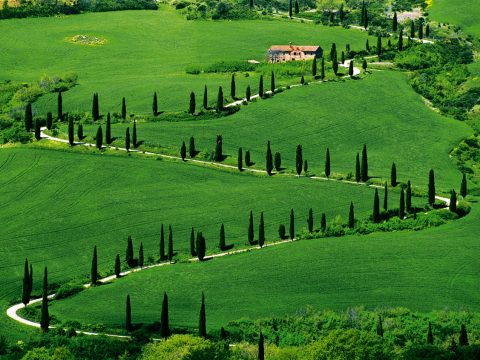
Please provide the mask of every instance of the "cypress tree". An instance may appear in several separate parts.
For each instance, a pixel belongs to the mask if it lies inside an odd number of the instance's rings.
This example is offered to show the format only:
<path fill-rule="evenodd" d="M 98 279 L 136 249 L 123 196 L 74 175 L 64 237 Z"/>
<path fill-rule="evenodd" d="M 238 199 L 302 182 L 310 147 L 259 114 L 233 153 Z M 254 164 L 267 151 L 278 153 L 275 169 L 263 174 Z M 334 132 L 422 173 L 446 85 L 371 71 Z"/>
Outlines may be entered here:
<path fill-rule="evenodd" d="M 278 152 L 276 152 L 274 156 L 274 164 L 276 171 L 280 171 L 281 169 L 281 154 Z"/>
<path fill-rule="evenodd" d="M 136 122 L 134 119 L 133 125 L 132 140 L 132 144 L 134 148 L 137 148 L 139 144 L 138 145 L 137 138 L 137 129 Z"/>
<path fill-rule="evenodd" d="M 206 246 L 205 239 L 202 232 L 198 232 L 197 235 L 197 254 L 199 261 L 203 261 L 206 254 Z"/>
<path fill-rule="evenodd" d="M 254 212 L 250 211 L 249 219 L 248 236 L 248 241 L 251 246 L 254 242 L 254 230 L 253 217 L 253 213 Z"/>
<path fill-rule="evenodd" d="M 385 182 L 384 187 L 384 196 L 383 207 L 386 212 L 388 209 L 388 189 L 387 182 Z"/>
<path fill-rule="evenodd" d="M 377 39 L 377 55 L 380 61 L 381 58 L 382 52 L 382 41 L 381 36 L 378 36 Z"/>
<path fill-rule="evenodd" d="M 235 78 L 235 74 L 232 74 L 231 79 L 230 94 L 231 98 L 235 100 L 236 98 L 236 89 Z"/>
<path fill-rule="evenodd" d="M 400 27 L 399 33 L 398 44 L 398 51 L 402 51 L 403 49 L 403 28 Z"/>
<path fill-rule="evenodd" d="M 118 278 L 120 277 L 121 269 L 121 265 L 120 256 L 117 254 L 115 258 L 115 262 L 114 266 L 115 272 L 116 277 Z"/>
<path fill-rule="evenodd" d="M 40 327 L 42 331 L 42 332 L 46 333 L 49 329 L 50 319 L 48 307 L 48 276 L 47 267 L 45 267 L 44 271 L 43 286 L 42 301 L 41 314 Z"/>
<path fill-rule="evenodd" d="M 282 240 L 286 238 L 286 232 L 285 225 L 281 224 L 279 226 L 279 236 L 280 240 Z"/>
<path fill-rule="evenodd" d="M 348 227 L 350 228 L 354 228 L 355 224 L 355 222 L 354 207 L 353 202 L 351 202 L 349 210 L 349 216 Z"/>
<path fill-rule="evenodd" d="M 302 146 L 299 144 L 298 146 L 297 144 L 296 155 L 296 171 L 298 176 L 300 176 L 301 172 L 302 172 L 303 162 Z"/>
<path fill-rule="evenodd" d="M 426 26 L 425 32 L 425 36 L 428 38 L 430 35 L 430 27 L 428 23 Z"/>
<path fill-rule="evenodd" d="M 350 60 L 349 67 L 349 75 L 351 78 L 354 74 L 354 65 L 353 60 L 354 59 Z"/>
<path fill-rule="evenodd" d="M 159 249 L 160 261 L 162 261 L 166 260 L 165 249 L 165 241 L 164 226 L 165 225 L 161 224 L 160 237 Z"/>
<path fill-rule="evenodd" d="M 129 332 L 133 331 L 132 318 L 131 312 L 131 308 L 130 295 L 127 295 L 126 302 L 126 330 Z"/>
<path fill-rule="evenodd" d="M 168 297 L 166 293 L 164 292 L 161 314 L 160 334 L 162 338 L 167 338 L 170 336 L 169 319 L 168 301 Z"/>
<path fill-rule="evenodd" d="M 295 0 L 294 9 L 296 15 L 300 14 L 299 13 L 299 5 L 298 0 Z"/>
<path fill-rule="evenodd" d="M 402 221 L 405 217 L 405 193 L 403 187 L 402 188 L 400 194 L 399 214 L 399 217 Z"/>
<path fill-rule="evenodd" d="M 271 90 L 272 96 L 275 92 L 276 87 L 275 82 L 275 75 L 273 71 L 271 73 Z"/>
<path fill-rule="evenodd" d="M 449 210 L 452 212 L 456 212 L 457 210 L 457 198 L 455 190 L 452 190 L 450 198 Z"/>
<path fill-rule="evenodd" d="M 366 52 L 369 53 L 370 53 L 371 48 L 370 47 L 369 41 L 367 38 L 365 48 L 366 48 Z"/>
<path fill-rule="evenodd" d="M 32 107 L 31 103 L 29 103 L 26 105 L 25 112 L 24 122 L 25 126 L 25 130 L 28 132 L 32 129 L 33 125 L 33 118 Z"/>
<path fill-rule="evenodd" d="M 73 118 L 70 117 L 69 119 L 68 128 L 68 140 L 70 145 L 73 146 L 74 144 L 74 125 Z"/>
<path fill-rule="evenodd" d="M 168 247 L 168 259 L 170 263 L 172 262 L 174 254 L 173 253 L 173 237 L 172 228 L 170 224 L 169 226 L 169 230 Z"/>
<path fill-rule="evenodd" d="M 322 82 L 325 78 L 325 62 L 324 57 L 322 57 L 321 66 L 321 76 Z"/>
<path fill-rule="evenodd" d="M 428 201 L 430 205 L 433 205 L 435 202 L 435 182 L 434 171 L 432 168 L 429 172 L 428 194 Z"/>
<path fill-rule="evenodd" d="M 412 192 L 411 183 L 409 179 L 407 183 L 406 196 L 406 200 L 405 202 L 406 206 L 406 210 L 409 214 L 411 212 L 412 208 Z"/>
<path fill-rule="evenodd" d="M 361 174 L 360 163 L 359 153 L 357 152 L 356 156 L 355 173 L 355 179 L 357 183 L 360 182 L 361 178 Z"/>
<path fill-rule="evenodd" d="M 47 113 L 46 126 L 48 130 L 51 130 L 53 123 L 53 116 L 51 112 L 49 112 Z"/>
<path fill-rule="evenodd" d="M 322 213 L 321 218 L 321 230 L 324 234 L 325 233 L 327 224 L 326 223 L 326 214 L 324 213 Z"/>
<path fill-rule="evenodd" d="M 250 101 L 251 95 L 251 89 L 249 84 L 246 89 L 246 100 L 249 101 Z"/>
<path fill-rule="evenodd" d="M 143 242 L 140 243 L 139 253 L 138 264 L 140 268 L 144 266 L 144 253 Z"/>
<path fill-rule="evenodd" d="M 292 207 L 290 214 L 289 231 L 289 235 L 291 240 L 293 240 L 295 237 L 295 219 L 294 210 Z"/>
<path fill-rule="evenodd" d="M 98 93 L 94 93 L 93 97 L 92 110 L 92 117 L 94 121 L 100 119 L 99 102 L 98 97 Z"/>
<path fill-rule="evenodd" d="M 467 195 L 467 183 L 466 174 L 463 174 L 462 177 L 461 185 L 460 190 L 460 194 L 464 199 Z"/>
<path fill-rule="evenodd" d="M 80 142 L 84 137 L 83 126 L 82 124 L 79 124 L 77 130 L 77 136 Z"/>
<path fill-rule="evenodd" d="M 63 103 L 62 92 L 60 91 L 58 92 L 57 103 L 57 118 L 60 122 L 63 118 Z"/>
<path fill-rule="evenodd" d="M 391 172 L 391 185 L 392 187 L 396 187 L 398 183 L 397 182 L 397 177 L 396 166 L 394 162 L 392 163 Z"/>
<path fill-rule="evenodd" d="M 92 285 L 96 285 L 98 280 L 98 265 L 97 252 L 97 248 L 98 247 L 94 246 L 92 261 L 91 268 L 91 283 Z"/>
<path fill-rule="evenodd" d="M 196 106 L 195 93 L 192 91 L 190 95 L 189 109 L 188 113 L 193 115 L 195 112 Z"/>
<path fill-rule="evenodd" d="M 377 335 L 381 336 L 382 338 L 384 334 L 383 328 L 383 325 L 381 316 L 379 316 L 377 327 Z"/>
<path fill-rule="evenodd" d="M 125 258 L 127 263 L 129 267 L 132 267 L 133 265 L 134 258 L 133 241 L 130 235 L 129 235 L 127 239 L 126 257 Z"/>
<path fill-rule="evenodd" d="M 413 19 L 410 23 L 410 38 L 414 38 L 415 36 L 415 25 Z"/>
<path fill-rule="evenodd" d="M 24 271 L 23 284 L 22 298 L 22 302 L 26 307 L 30 300 L 31 291 L 30 288 L 30 275 L 29 268 L 28 259 L 25 259 Z"/>
<path fill-rule="evenodd" d="M 243 155 L 242 148 L 241 146 L 238 150 L 237 161 L 237 166 L 239 171 L 242 171 L 243 169 Z"/>
<path fill-rule="evenodd" d="M 344 4 L 342 3 L 340 7 L 338 12 L 340 21 L 341 22 L 343 23 L 345 17 Z"/>
<path fill-rule="evenodd" d="M 304 75 L 301 76 L 300 84 L 302 85 L 306 84 L 305 83 Z"/>
<path fill-rule="evenodd" d="M 254 5 L 254 0 L 249 0 L 249 3 L 250 9 L 253 9 Z"/>
<path fill-rule="evenodd" d="M 39 120 L 35 120 L 34 125 L 34 135 L 37 141 L 41 139 L 41 131 L 40 122 Z"/>
<path fill-rule="evenodd" d="M 315 55 L 312 62 L 312 76 L 315 77 L 316 77 L 317 73 L 317 58 Z"/>
<path fill-rule="evenodd" d="M 108 112 L 107 115 L 106 126 L 106 130 L 105 141 L 107 145 L 110 145 L 112 142 L 111 129 L 111 125 L 110 112 Z"/>
<path fill-rule="evenodd" d="M 122 98 L 122 102 L 121 115 L 123 120 L 127 119 L 126 118 L 127 113 L 126 106 L 126 102 L 125 97 Z"/>
<path fill-rule="evenodd" d="M 461 329 L 459 337 L 459 345 L 462 346 L 467 346 L 469 345 L 468 336 L 467 332 L 466 327 L 463 323 L 461 326 Z"/>
<path fill-rule="evenodd" d="M 311 207 L 309 210 L 307 222 L 308 226 L 308 230 L 310 234 L 311 233 L 313 232 L 313 225 L 314 227 L 313 220 L 313 210 Z"/>
<path fill-rule="evenodd" d="M 368 11 L 369 10 L 365 9 L 364 22 L 364 28 L 367 29 L 369 24 L 368 17 Z"/>
<path fill-rule="evenodd" d="M 190 252 L 192 257 L 198 256 L 195 248 L 195 240 L 194 229 L 192 226 L 190 236 Z"/>
<path fill-rule="evenodd" d="M 259 97 L 262 98 L 264 97 L 264 90 L 263 79 L 263 75 L 260 75 L 259 86 Z"/>
<path fill-rule="evenodd" d="M 427 344 L 432 345 L 433 345 L 434 340 L 433 337 L 432 326 L 430 321 L 428 325 L 427 340 Z"/>
<path fill-rule="evenodd" d="M 379 223 L 380 221 L 380 212 L 379 197 L 378 190 L 379 189 L 375 188 L 374 202 L 373 209 L 373 216 L 372 216 L 374 224 L 375 223 Z"/>
<path fill-rule="evenodd" d="M 325 175 L 328 179 L 331 173 L 331 166 L 330 155 L 329 148 L 327 148 L 326 153 L 325 170 Z"/>
<path fill-rule="evenodd" d="M 130 130 L 128 126 L 126 129 L 125 143 L 125 147 L 127 151 L 128 153 L 130 149 Z"/>
<path fill-rule="evenodd" d="M 365 21 L 365 4 L 363 0 L 362 2 L 361 15 L 360 24 L 363 25 Z"/>
<path fill-rule="evenodd" d="M 342 66 L 345 62 L 345 54 L 343 50 L 341 53 L 341 60 Z"/>
<path fill-rule="evenodd" d="M 259 246 L 262 248 L 265 242 L 265 233 L 264 216 L 262 211 L 261 213 L 259 227 Z"/>
<path fill-rule="evenodd" d="M 217 135 L 216 141 L 215 154 L 215 161 L 220 162 L 223 160 L 223 142 L 222 135 Z"/>
<path fill-rule="evenodd" d="M 218 112 L 223 110 L 223 91 L 221 86 L 218 87 L 217 105 L 217 112 Z"/>
<path fill-rule="evenodd" d="M 158 115 L 158 107 L 157 94 L 155 91 L 153 97 L 152 109 L 153 115 L 156 116 Z"/>
<path fill-rule="evenodd" d="M 206 84 L 204 87 L 203 102 L 203 108 L 207 110 L 208 108 L 208 92 Z"/>
<path fill-rule="evenodd" d="M 194 158 L 196 156 L 195 141 L 193 136 L 191 136 L 189 142 L 189 154 L 190 158 Z"/>
<path fill-rule="evenodd" d="M 199 335 L 200 337 L 205 338 L 207 337 L 206 322 L 206 313 L 205 304 L 204 293 L 202 292 L 201 306 L 200 310 L 199 319 Z"/>
<path fill-rule="evenodd" d="M 265 359 L 264 350 L 264 337 L 261 331 L 260 333 L 258 345 L 258 360 L 263 360 Z"/>
<path fill-rule="evenodd" d="M 245 157 L 245 162 L 246 166 L 250 166 L 251 165 L 251 161 L 250 150 L 246 150 Z"/>
<path fill-rule="evenodd" d="M 289 17 L 292 18 L 292 0 L 289 0 Z"/>
<path fill-rule="evenodd" d="M 361 168 L 361 173 L 362 181 L 365 182 L 369 179 L 368 172 L 368 163 L 367 148 L 365 144 L 364 143 L 362 151 Z"/>
<path fill-rule="evenodd" d="M 96 139 L 96 147 L 100 150 L 102 149 L 103 143 L 103 137 L 102 128 L 100 125 L 97 130 Z"/>
<path fill-rule="evenodd" d="M 266 161 L 266 170 L 268 175 L 270 175 L 272 174 L 273 166 L 273 158 L 270 145 L 270 141 L 269 140 L 267 144 Z"/>
<path fill-rule="evenodd" d="M 397 31 L 398 25 L 398 23 L 397 14 L 395 10 L 393 18 L 392 31 L 395 32 Z"/>
<path fill-rule="evenodd" d="M 225 236 L 225 230 L 223 222 L 221 225 L 219 239 L 219 247 L 221 251 L 224 251 L 226 249 Z"/>
<path fill-rule="evenodd" d="M 366 59 L 363 59 L 362 64 L 362 68 L 365 74 L 366 70 L 367 72 L 368 65 Z"/>
<path fill-rule="evenodd" d="M 423 39 L 423 24 L 421 23 L 419 24 L 418 35 L 419 39 Z"/>
<path fill-rule="evenodd" d="M 185 161 L 186 155 L 186 146 L 184 141 L 183 141 L 181 146 L 180 153 L 182 160 Z"/>
<path fill-rule="evenodd" d="M 338 58 L 337 57 L 336 43 L 332 43 L 330 53 L 330 61 L 333 61 Z"/>
<path fill-rule="evenodd" d="M 337 75 L 338 71 L 338 63 L 337 59 L 334 59 L 332 64 L 332 68 L 334 72 L 335 75 Z"/>

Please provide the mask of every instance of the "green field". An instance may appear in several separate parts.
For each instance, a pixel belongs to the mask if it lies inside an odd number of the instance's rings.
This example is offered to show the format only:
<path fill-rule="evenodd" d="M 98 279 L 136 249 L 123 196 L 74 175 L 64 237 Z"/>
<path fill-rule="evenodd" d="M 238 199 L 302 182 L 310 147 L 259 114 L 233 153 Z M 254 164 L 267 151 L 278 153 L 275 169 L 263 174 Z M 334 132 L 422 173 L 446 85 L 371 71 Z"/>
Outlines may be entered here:
<path fill-rule="evenodd" d="M 465 1 L 459 0 L 433 0 L 432 6 L 428 9 L 429 15 L 432 19 L 442 22 L 449 23 L 453 25 L 459 25 L 465 33 L 469 33 L 475 36 L 480 36 L 480 24 L 478 21 L 478 15 L 480 12 L 480 3 L 475 0 L 469 0 Z"/>

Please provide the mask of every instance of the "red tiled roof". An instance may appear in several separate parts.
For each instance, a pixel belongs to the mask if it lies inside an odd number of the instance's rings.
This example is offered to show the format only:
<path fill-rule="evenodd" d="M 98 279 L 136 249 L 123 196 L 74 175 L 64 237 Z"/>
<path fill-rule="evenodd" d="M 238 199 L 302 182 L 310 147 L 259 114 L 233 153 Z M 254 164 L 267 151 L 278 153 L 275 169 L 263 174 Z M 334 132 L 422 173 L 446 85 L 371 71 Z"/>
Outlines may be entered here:
<path fill-rule="evenodd" d="M 292 51 L 296 50 L 306 52 L 304 51 L 311 52 L 315 52 L 321 47 L 319 46 L 307 46 L 287 45 L 272 45 L 269 50 L 272 51 Z"/>

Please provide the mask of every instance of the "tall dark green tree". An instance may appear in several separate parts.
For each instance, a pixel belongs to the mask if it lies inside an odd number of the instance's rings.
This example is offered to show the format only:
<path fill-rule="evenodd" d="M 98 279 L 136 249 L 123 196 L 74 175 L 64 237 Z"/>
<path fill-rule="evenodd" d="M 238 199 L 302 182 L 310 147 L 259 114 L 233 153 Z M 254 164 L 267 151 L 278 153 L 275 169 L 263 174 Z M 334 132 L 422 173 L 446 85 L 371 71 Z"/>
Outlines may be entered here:
<path fill-rule="evenodd" d="M 377 55 L 379 60 L 381 60 L 382 52 L 383 52 L 382 45 L 382 40 L 381 36 L 378 36 L 377 39 Z"/>
<path fill-rule="evenodd" d="M 265 231 L 264 216 L 262 211 L 261 213 L 259 227 L 259 239 L 258 237 L 259 246 L 262 248 L 265 242 Z"/>
<path fill-rule="evenodd" d="M 195 93 L 192 91 L 190 95 L 189 109 L 188 113 L 193 115 L 195 112 L 196 106 Z"/>
<path fill-rule="evenodd" d="M 430 35 L 430 26 L 431 25 L 427 24 L 425 30 L 425 36 L 428 38 Z"/>
<path fill-rule="evenodd" d="M 304 75 L 301 76 L 300 84 L 302 85 L 306 84 L 305 83 Z"/>
<path fill-rule="evenodd" d="M 203 261 L 205 257 L 206 253 L 206 242 L 202 232 L 198 232 L 197 235 L 197 245 L 196 243 L 197 251 L 197 256 L 199 260 L 199 261 Z"/>
<path fill-rule="evenodd" d="M 106 126 L 106 130 L 105 141 L 107 145 L 110 145 L 112 142 L 111 127 L 111 123 L 110 112 L 108 112 L 107 115 Z"/>
<path fill-rule="evenodd" d="M 174 252 L 173 247 L 173 236 L 172 229 L 171 225 L 169 225 L 169 229 L 168 246 L 168 259 L 170 263 L 173 261 Z"/>
<path fill-rule="evenodd" d="M 251 164 L 251 159 L 250 150 L 246 150 L 245 155 L 245 163 L 247 167 L 251 165 L 252 163 Z"/>
<path fill-rule="evenodd" d="M 334 72 L 335 75 L 339 74 L 338 73 L 338 60 L 336 59 L 334 59 L 332 63 L 332 68 Z"/>
<path fill-rule="evenodd" d="M 403 29 L 401 26 L 399 31 L 398 38 L 398 51 L 402 51 L 403 49 Z"/>
<path fill-rule="evenodd" d="M 207 110 L 208 108 L 208 92 L 206 84 L 204 87 L 203 102 L 203 108 Z"/>
<path fill-rule="evenodd" d="M 291 19 L 293 14 L 292 7 L 292 0 L 289 0 L 289 16 Z"/>
<path fill-rule="evenodd" d="M 220 228 L 219 241 L 219 247 L 221 251 L 227 250 L 226 249 L 225 231 L 225 229 L 224 224 L 222 223 Z"/>
<path fill-rule="evenodd" d="M 321 229 L 322 233 L 325 233 L 327 225 L 326 220 L 326 214 L 324 213 L 322 213 L 321 218 Z"/>
<path fill-rule="evenodd" d="M 345 53 L 343 50 L 341 53 L 341 64 L 343 65 L 345 62 Z"/>
<path fill-rule="evenodd" d="M 303 165 L 303 157 L 302 146 L 299 144 L 296 149 L 296 170 L 298 177 L 302 173 Z"/>
<path fill-rule="evenodd" d="M 467 182 L 466 175 L 465 172 L 462 176 L 462 178 L 460 190 L 460 194 L 464 199 L 467 195 Z"/>
<path fill-rule="evenodd" d="M 37 141 L 41 139 L 41 129 L 40 122 L 39 120 L 35 120 L 34 125 L 34 134 L 35 138 Z"/>
<path fill-rule="evenodd" d="M 354 63 L 353 58 L 351 61 L 350 59 L 349 68 L 349 72 L 348 72 L 350 77 L 352 77 L 354 74 Z"/>
<path fill-rule="evenodd" d="M 364 22 L 363 26 L 364 26 L 365 29 L 367 29 L 369 25 L 369 22 L 368 11 L 369 10 L 365 9 Z"/>
<path fill-rule="evenodd" d="M 339 18 L 340 22 L 344 23 L 343 22 L 345 17 L 344 5 L 343 2 L 340 6 L 340 7 L 338 11 Z"/>
<path fill-rule="evenodd" d="M 132 318 L 131 310 L 131 306 L 130 295 L 127 295 L 126 300 L 126 330 L 129 332 L 133 331 Z"/>
<path fill-rule="evenodd" d="M 152 106 L 152 111 L 154 116 L 157 116 L 158 114 L 158 105 L 157 92 L 154 92 Z"/>
<path fill-rule="evenodd" d="M 278 152 L 277 151 L 274 155 L 274 166 L 276 170 L 276 171 L 280 171 L 281 169 L 282 162 L 281 158 L 281 154 Z"/>
<path fill-rule="evenodd" d="M 388 209 L 388 187 L 387 182 L 385 182 L 384 187 L 384 195 L 383 208 L 386 212 Z"/>
<path fill-rule="evenodd" d="M 392 27 L 392 31 L 395 32 L 397 31 L 398 25 L 397 12 L 394 12 L 393 19 Z"/>
<path fill-rule="evenodd" d="M 418 33 L 418 37 L 419 39 L 423 39 L 423 24 L 421 23 L 419 24 Z"/>
<path fill-rule="evenodd" d="M 270 141 L 267 142 L 266 162 L 266 170 L 268 175 L 270 175 L 272 174 L 273 166 L 273 157 L 270 145 Z"/>
<path fill-rule="evenodd" d="M 126 128 L 125 143 L 125 147 L 127 151 L 128 153 L 130 149 L 130 131 L 129 127 Z"/>
<path fill-rule="evenodd" d="M 129 235 L 127 239 L 126 257 L 125 258 L 126 262 L 130 268 L 131 267 L 132 267 L 134 262 L 134 258 L 133 241 L 131 236 Z"/>
<path fill-rule="evenodd" d="M 258 344 L 258 354 L 257 359 L 260 360 L 264 360 L 265 358 L 264 341 L 264 337 L 262 333 L 263 332 L 260 332 Z"/>
<path fill-rule="evenodd" d="M 432 345 L 433 345 L 434 340 L 433 338 L 432 325 L 430 321 L 428 325 L 427 340 L 427 344 Z"/>
<path fill-rule="evenodd" d="M 224 109 L 224 99 L 222 87 L 220 85 L 218 92 L 217 101 L 217 105 L 216 109 L 218 113 Z"/>
<path fill-rule="evenodd" d="M 383 325 L 382 318 L 383 317 L 379 316 L 377 326 L 377 335 L 381 336 L 382 337 L 384 336 Z"/>
<path fill-rule="evenodd" d="M 24 121 L 25 129 L 27 132 L 31 130 L 33 126 L 33 115 L 31 102 L 26 105 L 25 112 Z"/>
<path fill-rule="evenodd" d="M 191 136 L 189 142 L 189 154 L 190 158 L 194 158 L 196 155 L 195 140 L 193 136 Z"/>
<path fill-rule="evenodd" d="M 264 97 L 264 86 L 263 79 L 263 75 L 264 74 L 260 75 L 259 84 L 259 97 L 262 98 Z"/>
<path fill-rule="evenodd" d="M 97 284 L 98 278 L 98 263 L 97 252 L 97 248 L 95 245 L 94 247 L 92 259 L 91 270 L 91 284 L 93 285 Z"/>
<path fill-rule="evenodd" d="M 77 130 L 77 136 L 80 142 L 84 137 L 83 126 L 82 124 L 79 124 Z"/>
<path fill-rule="evenodd" d="M 60 122 L 63 118 L 63 103 L 62 92 L 60 91 L 58 92 L 57 103 L 57 118 Z"/>
<path fill-rule="evenodd" d="M 363 0 L 362 2 L 361 15 L 360 24 L 363 25 L 365 21 L 365 9 L 366 11 L 365 3 Z"/>
<path fill-rule="evenodd" d="M 299 5 L 298 0 L 295 0 L 294 9 L 295 14 L 298 15 L 299 13 Z"/>
<path fill-rule="evenodd" d="M 428 201 L 430 205 L 433 205 L 435 202 L 435 178 L 434 171 L 432 168 L 429 172 L 428 194 Z"/>
<path fill-rule="evenodd" d="M 138 145 L 137 136 L 137 127 L 135 119 L 133 123 L 132 140 L 132 144 L 134 148 L 137 148 L 139 144 Z"/>
<path fill-rule="evenodd" d="M 413 38 L 411 39 L 415 38 L 415 25 L 413 19 L 410 23 L 410 38 Z"/>
<path fill-rule="evenodd" d="M 390 182 L 392 187 L 396 187 L 398 183 L 397 182 L 397 175 L 396 166 L 394 162 L 392 163 L 391 172 L 391 182 Z"/>
<path fill-rule="evenodd" d="M 325 62 L 324 57 L 322 57 L 321 66 L 321 80 L 323 81 L 325 78 Z"/>
<path fill-rule="evenodd" d="M 368 170 L 368 161 L 367 148 L 365 144 L 364 143 L 362 151 L 361 168 L 361 173 L 362 181 L 365 182 L 369 179 Z"/>
<path fill-rule="evenodd" d="M 366 70 L 367 72 L 368 65 L 366 59 L 363 59 L 362 62 L 362 68 L 365 74 Z"/>
<path fill-rule="evenodd" d="M 186 146 L 184 141 L 182 141 L 181 149 L 180 150 L 180 154 L 183 161 L 185 161 L 186 155 Z"/>
<path fill-rule="evenodd" d="M 369 39 L 366 40 L 365 48 L 367 53 L 370 53 L 371 49 L 369 42 Z"/>
<path fill-rule="evenodd" d="M 121 263 L 119 254 L 117 254 L 115 258 L 114 270 L 115 272 L 116 277 L 118 278 L 120 277 L 121 269 Z"/>
<path fill-rule="evenodd" d="M 144 265 L 144 253 L 143 242 L 140 243 L 139 252 L 138 263 L 139 267 L 143 267 Z"/>
<path fill-rule="evenodd" d="M 214 160 L 218 162 L 221 162 L 223 159 L 223 140 L 222 135 L 217 135 L 216 139 L 215 154 Z"/>
<path fill-rule="evenodd" d="M 201 305 L 199 317 L 199 336 L 203 338 L 207 338 L 206 322 L 206 318 L 205 299 L 204 294 L 202 291 Z"/>
<path fill-rule="evenodd" d="M 332 43 L 330 53 L 329 52 L 330 61 L 332 61 L 333 62 L 336 58 L 337 60 L 337 54 L 336 43 Z"/>
<path fill-rule="evenodd" d="M 22 298 L 22 302 L 26 307 L 30 300 L 31 291 L 30 288 L 30 275 L 29 268 L 28 259 L 25 259 L 24 270 L 23 285 Z"/>
<path fill-rule="evenodd" d="M 449 210 L 452 212 L 456 212 L 457 210 L 457 196 L 455 190 L 452 190 L 451 193 L 449 206 Z"/>
<path fill-rule="evenodd" d="M 312 76 L 315 77 L 316 77 L 317 73 L 317 58 L 315 55 L 312 62 Z"/>
<path fill-rule="evenodd" d="M 375 188 L 374 201 L 373 210 L 373 214 L 372 218 L 374 223 L 379 223 L 380 221 L 380 212 L 379 197 L 378 190 L 379 189 Z"/>
<path fill-rule="evenodd" d="M 164 226 L 165 225 L 161 224 L 160 234 L 159 251 L 159 257 L 160 261 L 163 261 L 167 259 L 167 257 L 165 254 L 165 239 Z"/>
<path fill-rule="evenodd" d="M 295 220 L 294 209 L 292 208 L 290 213 L 289 230 L 289 235 L 291 240 L 293 240 L 295 237 Z"/>
<path fill-rule="evenodd" d="M 313 210 L 314 209 L 310 208 L 308 214 L 307 222 L 309 234 L 313 232 L 314 223 L 313 216 Z"/>
<path fill-rule="evenodd" d="M 49 329 L 50 319 L 48 305 L 48 274 L 47 267 L 45 267 L 44 272 L 43 284 L 42 301 L 41 314 L 40 327 L 42 331 L 42 332 L 46 333 Z"/>
<path fill-rule="evenodd" d="M 354 228 L 355 224 L 355 220 L 354 207 L 353 202 L 351 202 L 349 210 L 349 214 L 348 227 L 350 228 Z"/>
<path fill-rule="evenodd" d="M 93 95 L 92 106 L 92 119 L 95 121 L 99 120 L 100 118 L 99 104 L 98 93 L 94 93 Z"/>
<path fill-rule="evenodd" d="M 232 74 L 231 79 L 230 90 L 230 94 L 231 98 L 235 100 L 236 98 L 236 87 L 235 78 L 235 74 Z"/>
<path fill-rule="evenodd" d="M 162 305 L 161 315 L 160 332 L 160 336 L 163 338 L 168 338 L 171 334 L 169 324 L 169 316 L 168 301 L 168 297 L 166 293 L 164 291 L 164 295 Z"/>
<path fill-rule="evenodd" d="M 254 8 L 254 0 L 249 0 L 249 4 L 251 10 L 252 9 Z"/>
<path fill-rule="evenodd" d="M 48 112 L 47 115 L 46 122 L 46 126 L 48 130 L 51 130 L 53 125 L 53 116 L 51 112 Z"/>
<path fill-rule="evenodd" d="M 123 96 L 122 100 L 121 115 L 123 120 L 125 120 L 127 115 L 126 102 L 125 96 L 124 98 Z"/>
<path fill-rule="evenodd" d="M 195 243 L 195 236 L 194 229 L 192 226 L 190 236 L 190 252 L 192 257 L 198 256 L 197 255 Z"/>
<path fill-rule="evenodd" d="M 402 221 L 405 217 L 405 192 L 403 188 L 403 186 L 400 193 L 399 216 L 399 217 Z"/>
<path fill-rule="evenodd" d="M 74 144 L 74 125 L 73 118 L 70 117 L 69 119 L 68 128 L 68 140 L 70 145 L 73 146 Z"/>
<path fill-rule="evenodd" d="M 246 89 L 246 101 L 250 101 L 251 97 L 251 88 L 249 84 Z"/>
<path fill-rule="evenodd" d="M 360 161 L 359 153 L 357 152 L 356 156 L 355 171 L 355 179 L 357 183 L 360 182 L 361 178 L 361 174 Z"/>
<path fill-rule="evenodd" d="M 254 242 L 254 228 L 253 217 L 253 213 L 254 212 L 250 211 L 249 219 L 248 236 L 248 241 L 251 246 Z"/>
<path fill-rule="evenodd" d="M 102 128 L 100 125 L 97 130 L 96 137 L 96 147 L 100 150 L 102 149 L 103 143 L 103 135 Z"/>
<path fill-rule="evenodd" d="M 271 73 L 271 90 L 272 96 L 275 92 L 276 86 L 275 79 L 275 75 L 273 71 Z"/>
<path fill-rule="evenodd" d="M 411 213 L 412 209 L 412 189 L 410 180 L 409 179 L 407 183 L 406 194 L 405 204 L 406 206 L 406 211 L 409 213 Z"/>
<path fill-rule="evenodd" d="M 459 345 L 462 346 L 468 346 L 469 344 L 467 330 L 465 325 L 463 323 L 461 326 L 461 329 L 459 337 Z"/>
<path fill-rule="evenodd" d="M 327 148 L 326 153 L 325 170 L 325 175 L 328 179 L 331 173 L 331 164 L 329 148 Z"/>
<path fill-rule="evenodd" d="M 238 151 L 237 160 L 237 167 L 239 171 L 242 171 L 243 169 L 243 154 L 242 147 L 239 147 Z"/>

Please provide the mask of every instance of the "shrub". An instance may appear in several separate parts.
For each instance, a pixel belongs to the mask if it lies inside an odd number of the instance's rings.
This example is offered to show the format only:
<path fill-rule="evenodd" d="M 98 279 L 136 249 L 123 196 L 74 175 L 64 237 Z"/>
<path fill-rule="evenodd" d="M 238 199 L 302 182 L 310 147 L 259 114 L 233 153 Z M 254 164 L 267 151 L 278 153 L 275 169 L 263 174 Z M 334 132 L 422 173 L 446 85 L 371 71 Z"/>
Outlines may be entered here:
<path fill-rule="evenodd" d="M 73 283 L 69 282 L 71 283 L 62 284 L 58 289 L 56 292 L 55 299 L 60 299 L 68 297 L 78 293 L 85 289 L 82 285 Z"/>
<path fill-rule="evenodd" d="M 458 202 L 456 212 L 457 213 L 459 217 L 463 217 L 467 215 L 471 210 L 471 206 L 470 205 L 467 201 L 463 200 L 462 200 Z"/>

